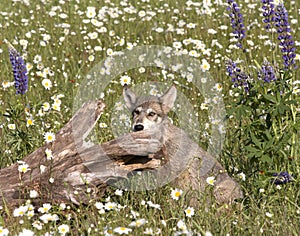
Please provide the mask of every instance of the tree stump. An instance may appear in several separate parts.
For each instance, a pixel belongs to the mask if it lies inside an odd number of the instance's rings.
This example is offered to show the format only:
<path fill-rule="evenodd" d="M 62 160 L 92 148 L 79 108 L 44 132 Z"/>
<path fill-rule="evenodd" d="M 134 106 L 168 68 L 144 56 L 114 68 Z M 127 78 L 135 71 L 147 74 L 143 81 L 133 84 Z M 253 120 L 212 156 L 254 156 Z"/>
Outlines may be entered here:
<path fill-rule="evenodd" d="M 29 165 L 30 170 L 25 173 L 18 172 L 18 163 L 0 170 L 0 193 L 3 199 L 3 204 L 9 207 L 13 207 L 20 204 L 29 199 L 30 190 L 35 190 L 38 194 L 37 198 L 32 199 L 33 204 L 39 205 L 46 202 L 59 203 L 76 203 L 74 204 L 87 203 L 91 198 L 101 196 L 105 191 L 108 185 L 126 178 L 135 171 L 153 170 L 153 173 L 168 161 L 173 165 L 176 165 L 177 160 L 168 160 L 168 150 L 172 143 L 161 144 L 161 136 L 151 131 L 143 131 L 130 133 L 105 143 L 97 145 L 83 141 L 94 127 L 103 111 L 105 106 L 103 102 L 99 101 L 92 101 L 86 103 L 80 108 L 66 125 L 56 134 L 56 138 L 54 142 L 46 144 L 29 155 L 22 160 Z M 203 191 L 205 183 L 204 175 L 198 178 L 201 167 L 201 160 L 197 158 L 188 163 L 186 163 L 187 167 L 183 174 L 173 181 L 174 185 L 182 188 Z M 242 196 L 239 185 L 228 176 L 227 173 L 220 173 L 220 185 L 225 191 L 221 194 L 217 193 L 216 198 L 221 202 L 228 202 L 233 200 Z M 203 160 L 208 159 L 214 159 L 209 154 L 201 150 L 201 157 Z M 53 157 L 50 161 L 45 153 L 46 149 L 51 149 Z M 222 167 L 216 161 L 216 171 L 223 171 Z M 201 149 L 194 145 L 198 151 Z"/>

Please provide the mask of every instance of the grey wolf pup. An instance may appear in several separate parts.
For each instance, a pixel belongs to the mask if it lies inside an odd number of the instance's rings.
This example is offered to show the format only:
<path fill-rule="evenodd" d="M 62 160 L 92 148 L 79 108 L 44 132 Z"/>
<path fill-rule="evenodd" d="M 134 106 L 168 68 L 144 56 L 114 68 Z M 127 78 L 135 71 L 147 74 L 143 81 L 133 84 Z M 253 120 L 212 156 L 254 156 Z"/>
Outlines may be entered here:
<path fill-rule="evenodd" d="M 162 146 L 160 158 L 164 159 L 164 165 L 161 169 L 160 173 L 162 181 L 170 178 L 170 182 L 183 189 L 188 190 L 199 190 L 203 193 L 208 185 L 207 181 L 208 177 L 215 177 L 213 191 L 215 199 L 220 203 L 228 203 L 235 199 L 243 197 L 241 189 L 238 183 L 231 178 L 226 171 L 217 160 L 204 150 L 182 130 L 171 123 L 168 117 L 168 113 L 174 105 L 177 95 L 177 91 L 175 86 L 171 86 L 162 96 L 150 96 L 142 97 L 138 96 L 125 85 L 123 92 L 125 103 L 127 107 L 132 114 L 132 130 L 135 132 L 150 132 L 158 134 L 158 138 L 161 142 Z"/>

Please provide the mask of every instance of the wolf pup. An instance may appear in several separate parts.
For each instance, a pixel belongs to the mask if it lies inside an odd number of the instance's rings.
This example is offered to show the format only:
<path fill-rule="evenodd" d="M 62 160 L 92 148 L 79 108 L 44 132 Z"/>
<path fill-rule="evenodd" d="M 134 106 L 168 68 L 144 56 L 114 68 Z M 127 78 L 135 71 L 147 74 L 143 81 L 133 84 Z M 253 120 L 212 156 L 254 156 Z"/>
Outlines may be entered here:
<path fill-rule="evenodd" d="M 207 180 L 208 177 L 214 177 L 215 179 L 213 192 L 216 200 L 220 203 L 229 203 L 233 200 L 243 196 L 241 189 L 238 183 L 229 176 L 226 171 L 216 159 L 206 152 L 182 130 L 176 126 L 172 125 L 167 115 L 174 105 L 177 95 L 177 91 L 175 86 L 171 86 L 163 96 L 148 96 L 144 97 L 136 96 L 134 92 L 125 86 L 123 92 L 124 99 L 127 107 L 132 114 L 132 131 L 137 132 L 142 131 L 146 132 L 159 133 L 162 144 L 162 151 L 165 162 L 160 172 L 160 178 L 164 180 L 169 179 L 177 186 L 186 190 L 200 190 L 202 193 L 208 185 Z M 175 176 L 174 178 L 170 177 Z"/>

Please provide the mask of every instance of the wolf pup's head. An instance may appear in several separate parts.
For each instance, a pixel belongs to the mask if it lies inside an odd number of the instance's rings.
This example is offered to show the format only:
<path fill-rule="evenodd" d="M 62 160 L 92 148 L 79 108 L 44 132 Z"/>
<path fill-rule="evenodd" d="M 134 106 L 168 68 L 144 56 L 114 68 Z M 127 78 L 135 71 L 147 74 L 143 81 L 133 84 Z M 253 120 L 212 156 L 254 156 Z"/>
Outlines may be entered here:
<path fill-rule="evenodd" d="M 173 106 L 176 99 L 177 93 L 175 86 L 171 86 L 165 94 L 159 97 L 157 96 L 153 96 L 139 97 L 135 95 L 135 93 L 125 86 L 123 92 L 124 99 L 127 107 L 131 112 L 133 117 L 133 121 L 132 130 L 134 131 L 138 131 L 150 129 L 153 129 L 160 126 L 163 122 L 163 121 L 167 119 L 167 114 Z"/>

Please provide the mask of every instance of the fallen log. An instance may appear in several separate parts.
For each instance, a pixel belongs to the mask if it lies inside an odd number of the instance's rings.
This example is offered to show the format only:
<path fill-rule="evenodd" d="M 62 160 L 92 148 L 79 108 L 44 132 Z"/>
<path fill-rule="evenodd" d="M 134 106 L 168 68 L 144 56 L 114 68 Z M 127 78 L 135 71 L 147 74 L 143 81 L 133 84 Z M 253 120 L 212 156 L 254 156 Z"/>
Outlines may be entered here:
<path fill-rule="evenodd" d="M 174 126 L 170 127 L 173 132 L 179 133 L 178 140 L 163 142 L 162 132 L 144 131 L 130 133 L 105 143 L 97 144 L 86 142 L 85 139 L 97 122 L 106 105 L 100 101 L 92 101 L 84 104 L 75 114 L 72 118 L 56 135 L 55 141 L 44 145 L 26 157 L 22 161 L 30 167 L 26 173 L 19 173 L 18 168 L 18 163 L 0 170 L 0 193 L 4 204 L 10 207 L 19 205 L 30 198 L 30 191 L 35 190 L 39 195 L 32 200 L 33 204 L 39 205 L 46 202 L 65 203 L 86 203 L 91 199 L 102 195 L 110 183 L 120 187 L 123 180 L 144 172 L 154 176 L 154 182 L 149 182 L 134 187 L 138 190 L 158 187 L 170 181 L 176 186 L 187 190 L 191 189 L 202 192 L 207 185 L 205 181 L 212 172 L 216 177 L 216 183 L 214 194 L 218 202 L 229 202 L 242 196 L 239 185 L 231 179 L 219 163 L 209 154 L 204 151 L 192 141 L 188 137 L 183 131 Z M 186 145 L 188 145 L 189 155 L 196 157 L 188 161 L 179 155 L 186 155 Z M 47 149 L 52 151 L 53 158 L 48 158 L 45 152 Z M 179 139 L 184 141 L 181 146 L 177 144 Z M 170 152 L 176 150 L 176 155 Z M 212 170 L 204 171 L 206 167 Z M 129 184 L 127 188 L 134 186 Z"/>

